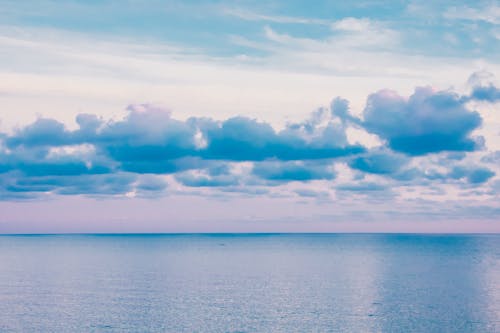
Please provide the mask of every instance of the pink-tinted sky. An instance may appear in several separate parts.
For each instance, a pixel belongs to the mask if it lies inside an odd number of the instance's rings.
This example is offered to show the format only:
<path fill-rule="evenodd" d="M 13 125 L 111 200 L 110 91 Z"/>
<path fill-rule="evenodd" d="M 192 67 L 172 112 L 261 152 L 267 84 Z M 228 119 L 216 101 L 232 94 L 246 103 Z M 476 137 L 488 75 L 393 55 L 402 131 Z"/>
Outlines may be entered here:
<path fill-rule="evenodd" d="M 203 2 L 99 2 L 7 2 L 0 10 L 3 22 L 0 28 L 0 177 L 0 233 L 91 232 L 500 232 L 500 93 L 498 78 L 500 71 L 499 6 L 491 2 L 422 4 L 398 2 L 350 4 L 319 2 L 314 8 L 304 3 L 276 2 L 268 6 L 261 3 Z"/>

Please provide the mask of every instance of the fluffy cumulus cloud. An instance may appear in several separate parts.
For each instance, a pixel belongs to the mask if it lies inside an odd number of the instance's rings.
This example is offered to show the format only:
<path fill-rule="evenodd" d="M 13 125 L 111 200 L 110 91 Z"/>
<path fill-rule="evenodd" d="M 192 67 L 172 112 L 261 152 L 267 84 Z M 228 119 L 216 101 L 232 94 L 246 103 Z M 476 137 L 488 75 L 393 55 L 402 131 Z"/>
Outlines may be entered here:
<path fill-rule="evenodd" d="M 347 99 L 335 98 L 330 106 L 316 110 L 305 121 L 290 123 L 279 131 L 268 123 L 245 117 L 234 117 L 222 121 L 208 118 L 175 119 L 168 111 L 146 104 L 129 106 L 125 117 L 120 120 L 108 121 L 91 114 L 81 114 L 76 117 L 77 129 L 71 130 L 56 119 L 39 118 L 33 123 L 9 133 L 0 133 L 0 197 L 5 200 L 34 198 L 56 194 L 63 195 L 79 194 L 97 196 L 123 195 L 130 196 L 154 196 L 166 193 L 173 187 L 176 191 L 197 187 L 225 192 L 268 193 L 267 187 L 292 186 L 288 192 L 304 197 L 329 198 L 332 190 L 341 193 L 355 192 L 381 193 L 395 186 L 417 186 L 431 182 L 480 186 L 493 180 L 497 174 L 493 169 L 498 153 L 489 153 L 473 161 L 467 159 L 468 154 L 484 148 L 484 139 L 473 132 L 481 127 L 482 119 L 479 113 L 470 109 L 469 100 L 494 102 L 498 100 L 498 90 L 493 84 L 475 85 L 467 97 L 448 91 L 436 91 L 428 87 L 418 88 L 409 98 L 384 89 L 370 95 L 360 117 L 352 115 Z M 369 148 L 350 140 L 347 134 L 350 128 L 379 137 L 381 145 Z M 292 188 L 297 183 L 301 183 L 302 189 Z M 306 184 L 317 184 L 307 189 Z"/>
<path fill-rule="evenodd" d="M 4 197 L 7 192 L 50 192 L 62 194 L 120 194 L 149 191 L 164 191 L 163 180 L 151 178 L 142 182 L 137 179 L 139 175 L 174 175 L 174 179 L 185 186 L 196 187 L 215 187 L 239 184 L 243 174 L 231 173 L 225 165 L 232 162 L 242 163 L 249 162 L 256 163 L 252 174 L 254 178 L 289 181 L 332 177 L 333 173 L 317 163 L 310 163 L 306 161 L 323 161 L 359 153 L 365 150 L 362 146 L 348 144 L 343 128 L 328 121 L 321 125 L 310 121 L 298 124 L 291 124 L 281 131 L 276 131 L 270 124 L 243 117 L 236 117 L 221 121 L 205 118 L 192 118 L 182 121 L 172 118 L 169 112 L 149 105 L 136 105 L 128 107 L 128 114 L 123 120 L 106 122 L 93 115 L 81 114 L 76 118 L 79 129 L 71 131 L 57 120 L 41 118 L 9 135 L 3 134 L 0 155 L 0 168 Z"/>
<path fill-rule="evenodd" d="M 369 96 L 365 110 L 363 124 L 366 129 L 386 140 L 389 147 L 396 151 L 411 155 L 421 155 L 445 151 L 473 151 L 482 148 L 482 137 L 474 137 L 470 134 L 481 125 L 482 119 L 478 112 L 472 111 L 467 108 L 462 97 L 452 92 L 441 91 L 437 92 L 427 86 L 426 88 L 417 88 L 409 98 L 405 98 L 392 91 L 383 90 Z"/>

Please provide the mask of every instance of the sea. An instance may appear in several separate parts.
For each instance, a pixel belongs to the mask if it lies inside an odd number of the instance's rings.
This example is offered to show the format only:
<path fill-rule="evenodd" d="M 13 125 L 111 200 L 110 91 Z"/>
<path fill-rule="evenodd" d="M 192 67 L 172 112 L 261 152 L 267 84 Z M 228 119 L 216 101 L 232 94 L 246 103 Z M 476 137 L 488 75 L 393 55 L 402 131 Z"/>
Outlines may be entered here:
<path fill-rule="evenodd" d="M 500 235 L 340 234 L 132 234 L 120 235 L 99 234 L 91 235 L 0 235 L 0 332 L 305 332 L 500 332 Z"/>

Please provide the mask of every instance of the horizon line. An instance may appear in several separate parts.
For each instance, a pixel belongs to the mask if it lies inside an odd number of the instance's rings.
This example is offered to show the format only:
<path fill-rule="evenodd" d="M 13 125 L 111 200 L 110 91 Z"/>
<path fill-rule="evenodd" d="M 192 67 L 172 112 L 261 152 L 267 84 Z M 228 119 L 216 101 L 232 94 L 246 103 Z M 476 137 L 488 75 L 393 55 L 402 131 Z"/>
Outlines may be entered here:
<path fill-rule="evenodd" d="M 0 236 L 163 236 L 171 235 L 169 236 L 198 235 L 252 235 L 350 235 L 348 234 L 355 235 L 403 235 L 500 235 L 500 231 L 496 232 L 425 232 L 402 232 L 380 231 L 362 231 L 358 232 L 354 231 L 344 232 L 341 231 L 337 232 L 282 232 L 276 231 L 278 232 L 63 232 L 59 233 L 55 232 L 47 233 L 0 233 Z"/>

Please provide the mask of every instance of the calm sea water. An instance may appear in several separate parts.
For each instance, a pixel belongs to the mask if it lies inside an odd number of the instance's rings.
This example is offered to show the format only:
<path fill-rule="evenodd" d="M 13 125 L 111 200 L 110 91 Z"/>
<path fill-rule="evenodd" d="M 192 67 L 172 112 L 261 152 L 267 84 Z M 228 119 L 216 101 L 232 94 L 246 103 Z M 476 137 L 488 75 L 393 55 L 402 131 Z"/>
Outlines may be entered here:
<path fill-rule="evenodd" d="M 126 235 L 0 236 L 0 332 L 500 332 L 500 235 L 393 235 L 373 234 L 359 235 L 339 234 L 319 235 L 267 234 L 263 235 Z"/>

